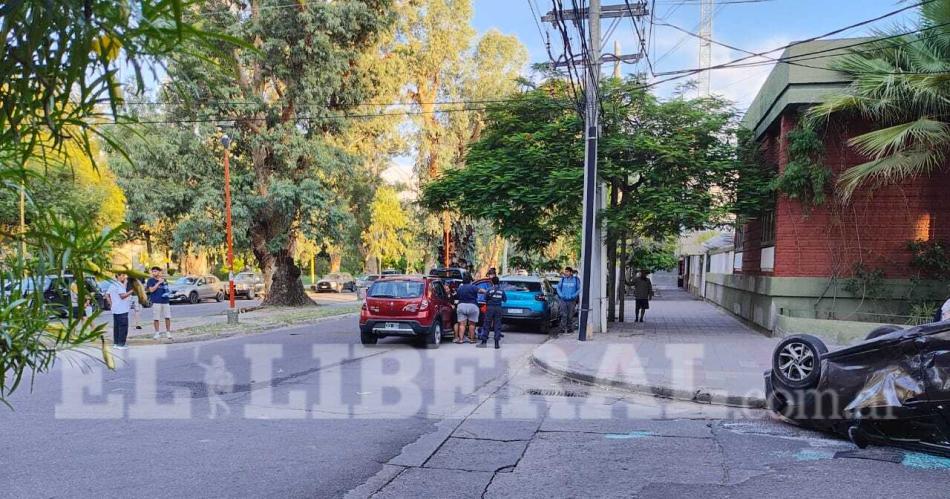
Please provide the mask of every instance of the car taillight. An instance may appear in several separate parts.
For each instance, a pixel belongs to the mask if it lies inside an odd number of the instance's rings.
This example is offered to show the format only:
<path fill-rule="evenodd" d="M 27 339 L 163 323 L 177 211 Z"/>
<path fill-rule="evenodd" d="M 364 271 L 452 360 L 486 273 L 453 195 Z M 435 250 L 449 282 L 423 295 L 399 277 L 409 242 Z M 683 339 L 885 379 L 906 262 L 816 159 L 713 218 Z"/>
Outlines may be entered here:
<path fill-rule="evenodd" d="M 542 293 L 535 295 L 536 300 L 541 301 L 546 301 L 546 296 Z"/>
<path fill-rule="evenodd" d="M 423 299 L 419 305 L 418 310 L 419 311 L 424 311 L 428 309 L 429 305 L 429 301 L 425 299 Z"/>
<path fill-rule="evenodd" d="M 361 306 L 362 311 L 368 311 L 368 306 L 366 301 L 365 300 L 362 304 L 362 308 Z"/>

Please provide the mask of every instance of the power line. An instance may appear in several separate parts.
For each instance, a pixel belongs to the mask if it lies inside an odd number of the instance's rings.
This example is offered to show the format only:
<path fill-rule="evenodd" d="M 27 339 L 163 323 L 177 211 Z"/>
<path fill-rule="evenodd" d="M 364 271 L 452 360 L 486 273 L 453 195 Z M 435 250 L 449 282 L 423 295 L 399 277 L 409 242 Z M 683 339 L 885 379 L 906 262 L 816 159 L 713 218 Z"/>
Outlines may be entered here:
<path fill-rule="evenodd" d="M 685 74 L 691 75 L 705 70 L 720 69 L 726 67 L 742 67 L 735 64 L 756 57 L 762 57 L 775 52 L 828 37 L 848 30 L 867 25 L 903 12 L 912 9 L 934 2 L 935 0 L 924 0 L 924 1 L 892 11 L 874 18 L 865 20 L 860 22 L 800 41 L 793 42 L 776 48 L 760 52 L 753 52 L 746 56 L 721 64 L 705 69 L 701 68 L 697 69 L 689 69 L 658 73 L 657 76 L 661 76 Z M 826 52 L 840 49 L 846 47 L 837 47 L 815 52 L 814 53 Z M 901 36 L 921 31 L 917 30 L 902 34 Z M 862 43 L 871 43 L 876 40 L 870 40 Z"/>
<path fill-rule="evenodd" d="M 787 57 L 781 57 L 773 60 L 734 64 L 736 61 L 749 59 L 749 57 L 741 58 L 706 69 L 700 68 L 675 72 L 672 77 L 646 84 L 643 88 L 650 88 L 668 82 L 688 77 L 703 71 L 721 69 L 744 68 L 754 67 L 777 63 L 786 63 L 795 64 L 800 60 L 808 60 L 824 58 L 828 56 L 813 56 L 817 54 L 843 50 L 852 47 L 880 42 L 889 39 L 897 38 L 946 26 L 950 26 L 950 22 L 939 25 L 881 38 L 876 38 L 848 45 L 839 46 Z M 902 72 L 884 73 L 872 71 L 866 74 L 918 75 L 939 75 L 948 74 L 945 72 Z M 942 33 L 935 33 L 917 38 L 892 46 L 897 47 L 904 46 L 938 36 L 942 36 Z M 881 49 L 871 49 L 863 51 L 852 51 L 856 53 L 867 53 L 876 52 Z M 789 44 L 793 46 L 815 40 L 808 40 Z M 817 69 L 829 69 L 815 66 L 806 66 Z M 782 47 L 768 52 L 782 49 Z"/>

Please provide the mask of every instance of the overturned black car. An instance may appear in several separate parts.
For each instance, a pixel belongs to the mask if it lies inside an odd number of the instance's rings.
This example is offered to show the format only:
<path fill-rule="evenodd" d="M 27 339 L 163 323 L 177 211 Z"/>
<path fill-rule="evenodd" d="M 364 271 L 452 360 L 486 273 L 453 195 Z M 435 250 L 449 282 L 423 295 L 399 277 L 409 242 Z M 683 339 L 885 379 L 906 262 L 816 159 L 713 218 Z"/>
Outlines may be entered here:
<path fill-rule="evenodd" d="M 766 398 L 769 409 L 794 423 L 820 430 L 831 431 L 847 437 L 861 449 L 871 443 L 896 446 L 943 455 L 950 458 L 950 320 L 904 329 L 899 326 L 884 326 L 871 331 L 862 343 L 830 353 L 821 339 L 810 335 L 796 335 L 785 338 L 773 351 L 772 369 L 765 373 Z"/>

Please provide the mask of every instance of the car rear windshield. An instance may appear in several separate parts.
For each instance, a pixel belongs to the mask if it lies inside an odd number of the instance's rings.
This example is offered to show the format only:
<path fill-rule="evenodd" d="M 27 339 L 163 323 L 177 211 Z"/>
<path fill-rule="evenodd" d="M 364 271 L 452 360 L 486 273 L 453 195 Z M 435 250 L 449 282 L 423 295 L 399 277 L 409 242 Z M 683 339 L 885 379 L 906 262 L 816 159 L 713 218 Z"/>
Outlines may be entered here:
<path fill-rule="evenodd" d="M 430 272 L 430 276 L 448 279 L 462 279 L 462 272 L 457 269 L 432 269 Z"/>
<path fill-rule="evenodd" d="M 506 281 L 500 284 L 503 291 L 514 291 L 537 292 L 541 291 L 541 282 L 525 281 Z"/>
<path fill-rule="evenodd" d="M 419 281 L 404 281 L 400 280 L 392 281 L 376 281 L 369 289 L 367 296 L 374 298 L 395 298 L 399 299 L 412 298 L 416 298 L 422 296 L 424 287 L 424 283 Z"/>

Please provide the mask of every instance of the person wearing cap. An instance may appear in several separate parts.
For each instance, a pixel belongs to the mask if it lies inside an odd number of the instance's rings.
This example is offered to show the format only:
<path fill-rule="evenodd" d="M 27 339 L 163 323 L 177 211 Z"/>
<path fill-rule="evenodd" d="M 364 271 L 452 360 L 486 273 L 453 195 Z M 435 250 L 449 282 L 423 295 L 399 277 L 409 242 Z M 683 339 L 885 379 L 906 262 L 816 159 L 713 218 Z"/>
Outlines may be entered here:
<path fill-rule="evenodd" d="M 565 267 L 562 277 L 555 288 L 559 299 L 559 309 L 560 321 L 559 328 L 556 328 L 554 334 L 556 337 L 561 330 L 566 334 L 570 332 L 573 316 L 580 290 L 580 280 L 574 273 L 572 267 Z"/>

